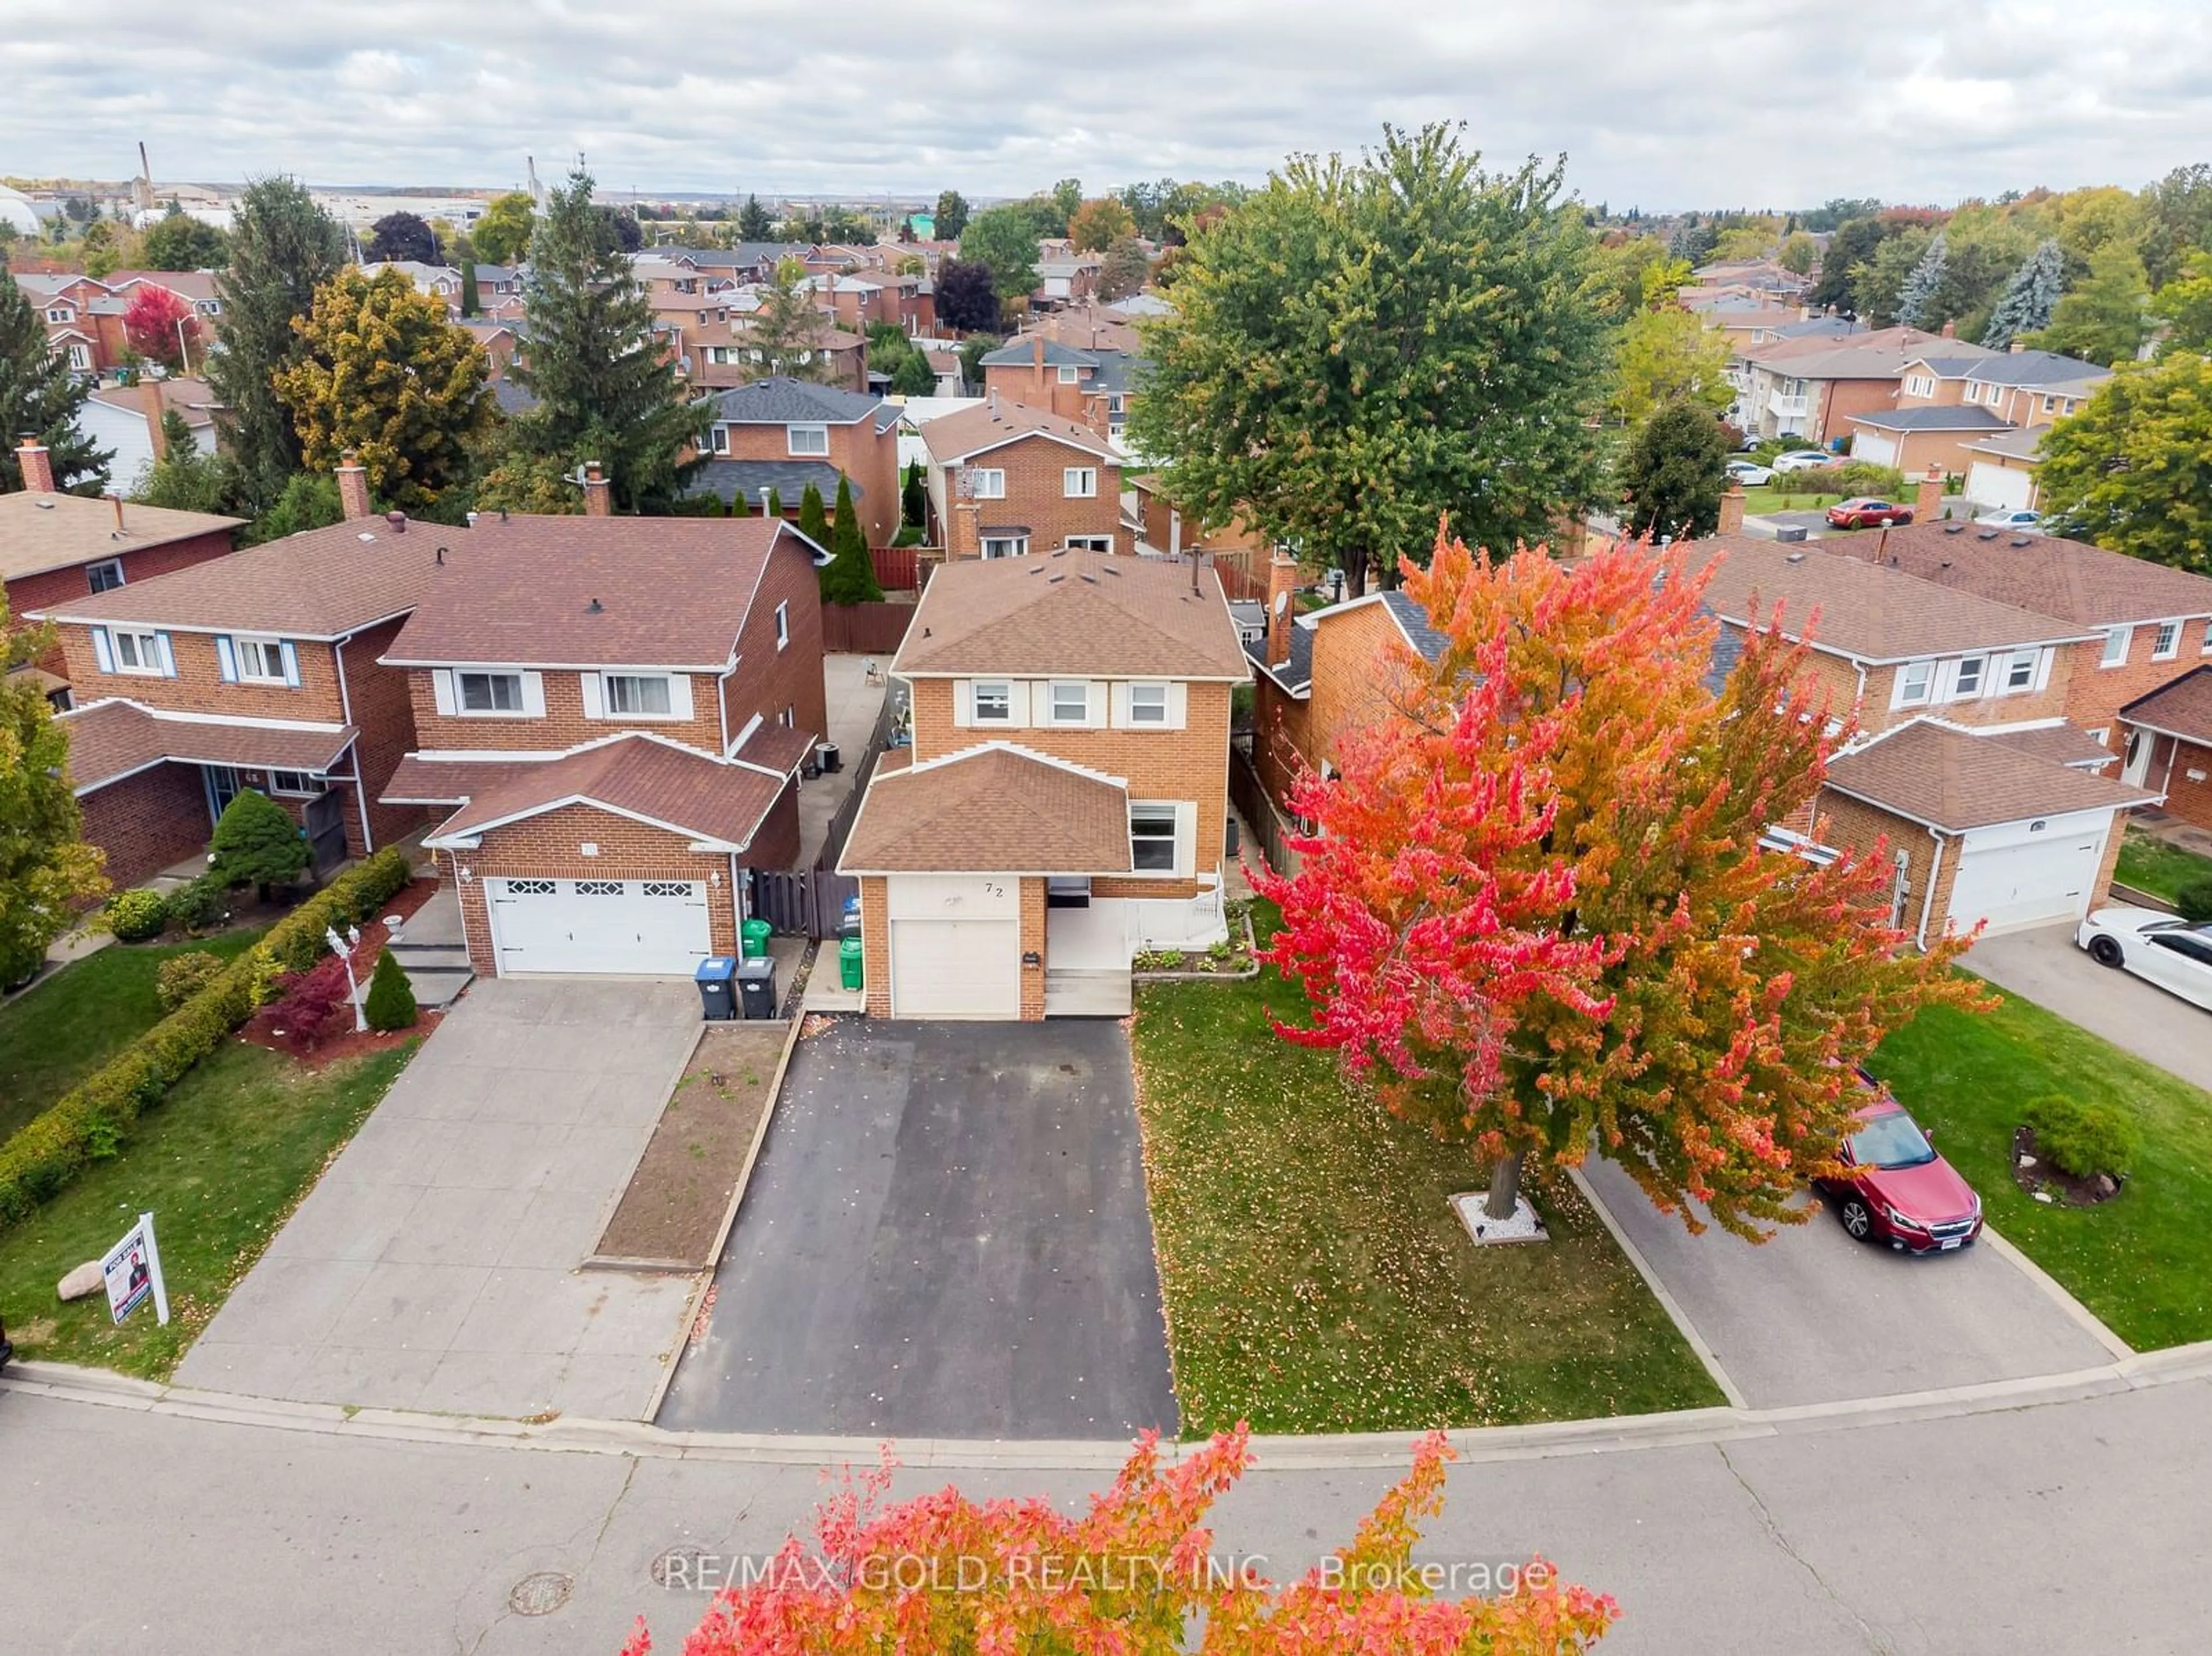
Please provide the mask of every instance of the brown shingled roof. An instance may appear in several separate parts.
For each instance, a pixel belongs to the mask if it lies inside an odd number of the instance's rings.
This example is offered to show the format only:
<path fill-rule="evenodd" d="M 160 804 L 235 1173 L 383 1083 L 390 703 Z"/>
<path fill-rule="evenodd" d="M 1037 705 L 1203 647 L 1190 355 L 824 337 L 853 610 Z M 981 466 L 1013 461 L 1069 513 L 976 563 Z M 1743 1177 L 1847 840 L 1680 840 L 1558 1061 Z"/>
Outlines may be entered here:
<path fill-rule="evenodd" d="M 1926 719 L 1916 719 L 1830 761 L 1825 785 L 1939 829 L 1959 831 L 2100 808 L 2117 809 L 2154 803 L 2158 796 L 2034 755 L 2014 745 Z"/>
<path fill-rule="evenodd" d="M 412 523 L 398 531 L 382 518 L 368 518 L 306 531 L 52 608 L 49 618 L 76 622 L 133 622 L 189 630 L 269 632 L 295 638 L 334 639 L 410 610 L 429 585 L 439 547 L 459 547 L 469 531 L 436 524 Z"/>
<path fill-rule="evenodd" d="M 162 715 L 125 698 L 94 702 L 58 717 L 70 739 L 66 768 L 74 791 L 82 795 L 164 761 L 321 773 L 335 763 L 359 733 L 353 725 L 312 725 L 279 726 L 211 721 Z"/>
<path fill-rule="evenodd" d="M 933 573 L 890 670 L 902 675 L 999 674 L 1246 679 L 1249 670 L 1218 579 L 1213 570 L 1183 561 L 1070 550 L 1026 558 L 957 561 Z"/>
<path fill-rule="evenodd" d="M 1929 523 L 1891 529 L 1882 547 L 1883 559 L 1911 575 L 1952 590 L 2020 606 L 2083 626 L 2104 626 L 2212 614 L 2212 579 L 2055 535 L 2027 535 L 1972 525 Z M 1856 554 L 1871 537 L 1820 543 L 1824 549 Z"/>
<path fill-rule="evenodd" d="M 408 664 L 479 663 L 526 666 L 647 666 L 720 671 L 728 662 L 774 545 L 811 560 L 805 541 L 780 520 L 562 516 L 483 516 L 434 580 L 384 659 Z"/>
<path fill-rule="evenodd" d="M 1008 744 L 992 743 L 917 767 L 879 762 L 839 864 L 841 873 L 953 872 L 1109 875 L 1131 871 L 1127 787 L 1118 781 L 1075 769 Z"/>
<path fill-rule="evenodd" d="M 508 774 L 497 778 L 434 831 L 428 842 L 440 845 L 577 802 L 598 805 L 734 851 L 743 851 L 787 784 L 751 767 L 720 761 L 688 747 L 634 734 L 544 761 L 520 761 Z"/>
<path fill-rule="evenodd" d="M 1780 604 L 1784 634 L 1793 637 L 1809 633 L 1817 646 L 1865 662 L 1888 662 L 1990 648 L 2077 640 L 2094 635 L 2079 625 L 2018 605 L 1933 584 L 1868 558 L 1820 549 L 1819 543 L 1789 544 L 1745 535 L 1724 535 L 1698 542 L 1690 551 L 1691 560 L 1718 555 L 1705 600 L 1723 619 L 1745 625 L 1765 622 Z"/>
<path fill-rule="evenodd" d="M 9 579 L 118 556 L 125 553 L 240 526 L 242 519 L 125 502 L 118 532 L 117 503 L 66 494 L 21 490 L 0 495 L 0 577 Z"/>
<path fill-rule="evenodd" d="M 2124 719 L 2197 742 L 2212 744 L 2212 666 L 2201 666 L 2162 687 L 2127 704 L 2119 712 Z"/>
<path fill-rule="evenodd" d="M 1121 457 L 1087 427 L 1005 397 L 996 397 L 969 409 L 933 419 L 921 428 L 921 435 L 933 461 L 946 464 L 1025 436 L 1044 435 L 1071 445 L 1111 464 L 1120 464 Z"/>

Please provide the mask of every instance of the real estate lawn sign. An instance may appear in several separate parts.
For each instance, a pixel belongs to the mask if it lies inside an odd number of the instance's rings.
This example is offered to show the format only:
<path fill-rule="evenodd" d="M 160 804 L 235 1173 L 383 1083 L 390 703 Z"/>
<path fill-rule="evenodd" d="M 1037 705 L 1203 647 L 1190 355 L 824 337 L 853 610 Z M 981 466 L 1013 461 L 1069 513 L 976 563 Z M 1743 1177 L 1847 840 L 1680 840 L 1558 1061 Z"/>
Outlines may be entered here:
<path fill-rule="evenodd" d="M 149 1297 L 152 1300 L 159 1325 L 167 1325 L 171 1319 L 151 1212 L 141 1213 L 136 1224 L 102 1258 L 100 1269 L 113 1321 L 118 1325 Z"/>

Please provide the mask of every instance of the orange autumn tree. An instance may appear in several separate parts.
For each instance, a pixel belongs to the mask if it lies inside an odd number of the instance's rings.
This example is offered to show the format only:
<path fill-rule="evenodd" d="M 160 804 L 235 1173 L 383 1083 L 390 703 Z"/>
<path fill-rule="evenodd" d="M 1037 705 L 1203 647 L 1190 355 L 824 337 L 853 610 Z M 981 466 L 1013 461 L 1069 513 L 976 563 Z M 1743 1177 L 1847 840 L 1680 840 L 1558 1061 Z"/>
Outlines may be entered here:
<path fill-rule="evenodd" d="M 1705 685 L 1719 625 L 1704 608 L 1696 549 L 1621 543 L 1568 567 L 1534 549 L 1498 561 L 1441 535 L 1429 569 L 1403 567 L 1404 585 L 1449 642 L 1434 664 L 1403 651 L 1385 691 L 1392 713 L 1342 743 L 1338 777 L 1301 776 L 1291 804 L 1316 825 L 1294 877 L 1261 870 L 1254 883 L 1284 912 L 1267 957 L 1306 988 L 1311 1016 L 1287 1038 L 1335 1051 L 1400 1113 L 1468 1144 L 1492 1169 L 1488 1212 L 1503 1219 L 1516 1210 L 1523 1163 L 1578 1164 L 1594 1140 L 1660 1205 L 1700 1229 L 1692 1200 L 1738 1234 L 1806 1216 L 1789 1198 L 1808 1176 L 1828 1167 L 1857 1098 L 1852 1069 L 1887 1033 L 1932 1003 L 1979 1004 L 1948 969 L 1960 941 L 1915 955 L 1887 922 L 1893 865 L 1882 843 L 1820 865 L 1759 846 L 1762 833 L 1808 805 L 1831 751 L 1850 733 L 1807 688 L 1804 646 L 1754 630 L 1717 695 Z M 1540 832 L 1498 833 L 1496 798 L 1503 779 L 1542 813 Z"/>
<path fill-rule="evenodd" d="M 1509 1593 L 1455 1598 L 1436 1593 L 1433 1570 L 1413 1560 L 1419 1519 L 1440 1513 L 1449 1446 L 1440 1433 L 1422 1441 L 1409 1476 L 1386 1495 L 1349 1544 L 1294 1583 L 1273 1583 L 1254 1561 L 1218 1556 L 1204 1517 L 1251 1462 L 1243 1429 L 1216 1437 L 1172 1469 L 1161 1467 L 1155 1434 L 1142 1438 L 1114 1483 L 1075 1519 L 1039 1499 L 972 1501 L 951 1487 L 897 1505 L 882 1506 L 890 1466 L 851 1481 L 817 1513 L 815 1548 L 792 1538 L 756 1580 L 723 1590 L 683 1647 L 684 1656 L 852 1656 L 896 1651 L 912 1656 L 1007 1656 L 1041 1651 L 1143 1656 L 1325 1656 L 1365 1651 L 1402 1656 L 1568 1656 L 1588 1650 L 1619 1614 L 1613 1599 L 1561 1582 L 1541 1558 L 1516 1572 Z M 653 1641 L 641 1622 L 623 1656 L 649 1656 Z"/>

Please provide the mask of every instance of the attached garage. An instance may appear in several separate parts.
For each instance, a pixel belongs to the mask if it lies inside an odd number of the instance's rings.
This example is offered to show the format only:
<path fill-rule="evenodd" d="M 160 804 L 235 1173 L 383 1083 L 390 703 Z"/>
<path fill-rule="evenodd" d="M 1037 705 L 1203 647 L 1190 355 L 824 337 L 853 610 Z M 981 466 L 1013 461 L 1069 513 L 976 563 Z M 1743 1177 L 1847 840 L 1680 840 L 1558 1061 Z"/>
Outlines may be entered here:
<path fill-rule="evenodd" d="M 502 878 L 486 882 L 493 943 L 500 975 L 526 973 L 688 976 L 713 950 L 707 886 L 700 882 L 600 879 Z"/>
<path fill-rule="evenodd" d="M 1899 443 L 1893 437 L 1861 426 L 1854 432 L 1850 458 L 1880 465 L 1893 465 L 1897 464 Z"/>
<path fill-rule="evenodd" d="M 904 875 L 886 879 L 891 1016 L 902 1018 L 1015 1019 L 1021 1016 L 1020 880 L 982 876 Z"/>
<path fill-rule="evenodd" d="M 1948 910 L 1954 928 L 1963 931 L 1983 921 L 1992 932 L 2081 918 L 2093 901 L 2108 834 L 2114 830 L 2113 813 L 2107 810 L 2034 820 L 1967 832 L 1959 842 L 1957 872 Z"/>
<path fill-rule="evenodd" d="M 2033 472 L 1977 459 L 1969 464 L 1965 482 L 1965 498 L 1989 511 L 2023 511 L 2032 509 L 2034 490 Z"/>

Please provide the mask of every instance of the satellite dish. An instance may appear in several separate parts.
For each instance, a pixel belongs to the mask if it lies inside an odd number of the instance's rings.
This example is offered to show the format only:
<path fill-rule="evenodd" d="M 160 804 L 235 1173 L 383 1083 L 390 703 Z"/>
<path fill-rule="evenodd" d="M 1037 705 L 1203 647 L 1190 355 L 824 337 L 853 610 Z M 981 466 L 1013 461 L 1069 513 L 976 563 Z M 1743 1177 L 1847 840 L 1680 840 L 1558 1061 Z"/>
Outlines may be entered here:
<path fill-rule="evenodd" d="M 1285 613 L 1291 594 L 1287 591 L 1276 593 L 1273 605 L 1274 615 L 1280 616 Z"/>

